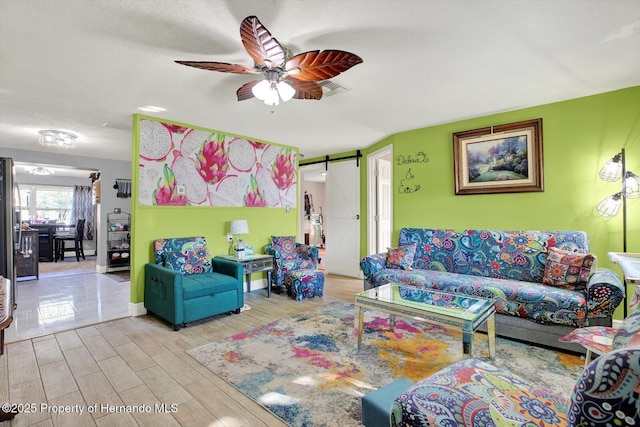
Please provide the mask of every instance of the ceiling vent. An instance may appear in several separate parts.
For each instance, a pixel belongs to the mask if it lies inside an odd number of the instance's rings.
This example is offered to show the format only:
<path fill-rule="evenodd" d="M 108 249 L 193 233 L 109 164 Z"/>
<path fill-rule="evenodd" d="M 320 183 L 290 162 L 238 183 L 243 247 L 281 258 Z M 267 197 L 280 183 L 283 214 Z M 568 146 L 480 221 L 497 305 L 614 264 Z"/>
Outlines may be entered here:
<path fill-rule="evenodd" d="M 330 80 L 324 80 L 317 83 L 322 87 L 323 93 L 323 97 L 331 96 L 349 91 L 351 89 L 340 85 Z"/>

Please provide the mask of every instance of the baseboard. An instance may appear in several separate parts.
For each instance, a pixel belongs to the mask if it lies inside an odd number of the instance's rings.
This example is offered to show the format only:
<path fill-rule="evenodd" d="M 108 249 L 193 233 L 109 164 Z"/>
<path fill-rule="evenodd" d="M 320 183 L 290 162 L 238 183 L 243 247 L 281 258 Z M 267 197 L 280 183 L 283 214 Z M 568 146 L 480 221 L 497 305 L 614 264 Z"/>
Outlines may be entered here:
<path fill-rule="evenodd" d="M 96 272 L 99 273 L 103 274 L 107 272 L 107 266 L 103 266 L 98 264 L 96 264 Z"/>
<path fill-rule="evenodd" d="M 267 283 L 266 279 L 259 279 L 257 280 L 251 280 L 251 289 L 252 291 L 258 289 L 266 289 L 267 287 Z M 246 293 L 247 291 L 246 286 L 246 282 L 244 292 Z"/>
<path fill-rule="evenodd" d="M 617 329 L 618 328 L 622 325 L 623 321 L 621 320 L 613 319 L 612 322 L 612 327 Z"/>
<path fill-rule="evenodd" d="M 128 311 L 129 315 L 132 316 L 138 316 L 145 315 L 147 312 L 146 308 L 144 307 L 144 303 L 133 303 L 129 302 Z"/>

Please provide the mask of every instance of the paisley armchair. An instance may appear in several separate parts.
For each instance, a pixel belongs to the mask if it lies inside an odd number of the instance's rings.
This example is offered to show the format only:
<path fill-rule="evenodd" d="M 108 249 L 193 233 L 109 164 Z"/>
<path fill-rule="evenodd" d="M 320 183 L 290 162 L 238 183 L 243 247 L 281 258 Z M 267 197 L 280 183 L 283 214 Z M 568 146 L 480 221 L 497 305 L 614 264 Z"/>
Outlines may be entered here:
<path fill-rule="evenodd" d="M 272 243 L 265 246 L 265 253 L 274 256 L 274 270 L 272 274 L 272 285 L 280 287 L 284 285 L 284 278 L 285 272 L 296 270 L 317 270 L 319 263 L 319 252 L 316 247 L 300 243 L 295 241 L 295 236 L 272 236 Z"/>

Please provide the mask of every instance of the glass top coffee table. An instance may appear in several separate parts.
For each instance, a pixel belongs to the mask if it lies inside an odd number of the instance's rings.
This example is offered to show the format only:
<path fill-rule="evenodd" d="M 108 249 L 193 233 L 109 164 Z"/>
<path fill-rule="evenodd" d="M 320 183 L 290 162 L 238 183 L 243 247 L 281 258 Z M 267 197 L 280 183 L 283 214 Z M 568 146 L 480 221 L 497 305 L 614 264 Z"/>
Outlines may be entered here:
<path fill-rule="evenodd" d="M 410 318 L 462 331 L 463 354 L 467 357 L 471 357 L 473 352 L 473 337 L 478 328 L 486 322 L 488 335 L 489 353 L 490 358 L 494 358 L 496 342 L 495 329 L 495 303 L 491 300 L 467 295 L 455 294 L 412 286 L 395 284 L 388 284 L 356 294 L 355 299 L 355 311 L 354 326 L 357 330 L 357 348 L 360 349 L 362 335 L 364 310 L 368 309 L 382 312 L 389 314 L 391 327 L 395 328 L 395 316 Z"/>

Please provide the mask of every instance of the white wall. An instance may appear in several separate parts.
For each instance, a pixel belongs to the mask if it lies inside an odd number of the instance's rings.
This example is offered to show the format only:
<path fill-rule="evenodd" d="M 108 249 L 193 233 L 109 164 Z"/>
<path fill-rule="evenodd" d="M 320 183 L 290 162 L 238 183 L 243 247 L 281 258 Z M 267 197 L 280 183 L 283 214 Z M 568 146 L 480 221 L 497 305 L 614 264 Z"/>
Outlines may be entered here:
<path fill-rule="evenodd" d="M 96 228 L 97 249 L 98 253 L 96 263 L 100 271 L 105 271 L 107 266 L 106 215 L 118 207 L 125 212 L 131 212 L 131 198 L 116 198 L 116 190 L 112 189 L 116 179 L 131 179 L 131 162 L 125 161 L 102 159 L 70 155 L 68 151 L 60 153 L 40 152 L 4 148 L 0 147 L 0 157 L 12 157 L 14 161 L 37 164 L 44 164 L 54 166 L 64 166 L 85 169 L 99 170 L 101 174 L 101 202 L 97 209 Z M 91 179 L 80 179 L 46 176 L 39 177 L 34 175 L 16 174 L 17 183 L 34 184 L 63 185 L 91 185 Z"/>

